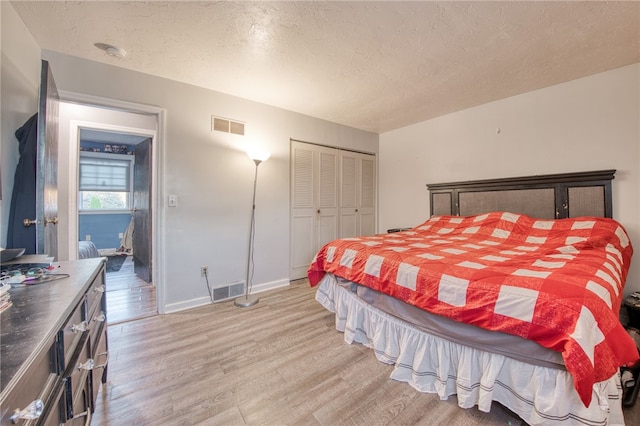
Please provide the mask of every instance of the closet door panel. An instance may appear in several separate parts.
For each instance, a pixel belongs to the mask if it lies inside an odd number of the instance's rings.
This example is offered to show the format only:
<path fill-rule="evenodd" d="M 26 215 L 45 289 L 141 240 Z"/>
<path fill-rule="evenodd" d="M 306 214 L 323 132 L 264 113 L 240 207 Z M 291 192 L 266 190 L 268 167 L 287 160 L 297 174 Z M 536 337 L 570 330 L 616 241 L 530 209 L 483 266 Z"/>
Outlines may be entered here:
<path fill-rule="evenodd" d="M 375 157 L 371 155 L 362 155 L 360 160 L 358 212 L 360 220 L 359 235 L 372 235 L 376 233 L 375 218 L 376 192 L 376 180 Z"/>
<path fill-rule="evenodd" d="M 319 175 L 317 191 L 317 232 L 315 240 L 315 251 L 319 250 L 326 243 L 339 237 L 338 216 L 338 158 L 339 152 L 334 149 L 319 147 L 318 159 L 319 163 L 318 167 Z"/>
<path fill-rule="evenodd" d="M 364 236 L 369 235 L 373 235 L 376 233 L 375 220 L 375 214 L 371 213 L 360 213 L 360 230 L 359 235 Z"/>
<path fill-rule="evenodd" d="M 341 173 L 340 177 L 341 193 L 340 215 L 341 237 L 353 237 L 365 235 L 371 235 L 375 233 L 375 156 L 361 153 L 341 151 Z"/>
<path fill-rule="evenodd" d="M 313 214 L 306 216 L 299 215 L 292 218 L 292 235 L 295 236 L 295 245 L 291 249 L 291 269 L 297 271 L 294 279 L 305 276 L 312 259 L 315 254 L 314 233 L 314 224 L 315 218 Z"/>
<path fill-rule="evenodd" d="M 338 223 L 336 214 L 326 215 L 320 214 L 317 219 L 317 228 L 316 243 L 315 248 L 309 260 L 309 264 L 313 258 L 313 255 L 325 244 L 333 240 L 338 238 Z"/>
<path fill-rule="evenodd" d="M 315 254 L 316 214 L 317 206 L 315 205 L 316 191 L 314 181 L 318 174 L 316 164 L 317 153 L 306 144 L 292 143 L 291 150 L 291 195 L 290 206 L 290 273 L 292 279 L 301 278 L 305 276 L 311 261 Z"/>
<path fill-rule="evenodd" d="M 344 153 L 341 156 L 341 208 L 356 208 L 358 200 L 357 199 L 358 192 L 357 181 L 357 164 L 355 156 Z"/>
<path fill-rule="evenodd" d="M 341 238 L 346 238 L 355 237 L 359 235 L 358 227 L 358 217 L 355 209 L 351 209 L 351 212 L 341 212 L 340 219 Z"/>
<path fill-rule="evenodd" d="M 340 182 L 341 186 L 340 203 L 340 237 L 344 238 L 357 236 L 359 232 L 357 212 L 358 196 L 357 160 L 353 153 L 342 152 L 340 158 Z"/>
<path fill-rule="evenodd" d="M 338 157 L 337 152 L 319 152 L 319 178 L 317 191 L 318 195 L 317 204 L 323 215 L 328 215 L 330 212 L 337 215 L 338 201 L 338 182 L 337 169 Z"/>

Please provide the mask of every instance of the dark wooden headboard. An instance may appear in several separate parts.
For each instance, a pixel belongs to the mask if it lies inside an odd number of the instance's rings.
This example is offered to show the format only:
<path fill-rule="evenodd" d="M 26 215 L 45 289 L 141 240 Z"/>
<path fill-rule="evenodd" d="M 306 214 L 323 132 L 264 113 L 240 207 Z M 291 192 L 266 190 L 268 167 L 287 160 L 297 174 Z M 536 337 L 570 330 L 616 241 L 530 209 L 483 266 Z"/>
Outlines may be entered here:
<path fill-rule="evenodd" d="M 555 219 L 584 216 L 612 217 L 612 194 L 611 183 L 616 170 L 596 171 L 543 175 L 431 184 L 427 185 L 430 195 L 430 215 L 449 215 L 468 216 L 495 211 L 507 211 L 544 219 Z"/>

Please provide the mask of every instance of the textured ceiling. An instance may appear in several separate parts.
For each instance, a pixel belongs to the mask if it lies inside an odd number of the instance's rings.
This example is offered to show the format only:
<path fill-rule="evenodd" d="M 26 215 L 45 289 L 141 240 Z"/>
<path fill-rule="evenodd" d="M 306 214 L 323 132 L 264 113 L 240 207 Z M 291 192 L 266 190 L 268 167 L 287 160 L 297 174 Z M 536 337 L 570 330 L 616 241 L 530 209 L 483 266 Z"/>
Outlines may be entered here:
<path fill-rule="evenodd" d="M 634 63 L 640 62 L 640 3 L 636 2 L 301 2 L 157 2 L 105 2 L 19 1 L 11 3 L 42 48 L 188 83 L 373 132 L 380 133 L 459 110 Z M 119 60 L 94 47 L 94 43 L 107 43 L 127 50 L 127 56 Z"/>

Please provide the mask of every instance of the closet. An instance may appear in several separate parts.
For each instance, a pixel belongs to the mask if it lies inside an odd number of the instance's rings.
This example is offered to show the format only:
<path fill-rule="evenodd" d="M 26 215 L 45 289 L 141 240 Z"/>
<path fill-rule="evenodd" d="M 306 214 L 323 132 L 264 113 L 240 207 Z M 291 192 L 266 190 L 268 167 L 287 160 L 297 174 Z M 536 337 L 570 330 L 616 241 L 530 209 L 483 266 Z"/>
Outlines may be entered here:
<path fill-rule="evenodd" d="M 318 145 L 291 140 L 291 184 L 290 275 L 291 279 L 303 278 L 315 254 L 322 245 L 336 238 L 375 234 L 376 228 L 376 170 L 375 155 Z"/>

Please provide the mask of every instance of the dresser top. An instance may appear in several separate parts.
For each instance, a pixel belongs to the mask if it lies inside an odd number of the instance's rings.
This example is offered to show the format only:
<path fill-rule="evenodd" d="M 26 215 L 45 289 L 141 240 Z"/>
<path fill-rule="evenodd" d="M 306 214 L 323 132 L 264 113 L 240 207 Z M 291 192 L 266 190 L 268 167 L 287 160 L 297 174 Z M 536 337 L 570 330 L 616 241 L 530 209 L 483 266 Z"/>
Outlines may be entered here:
<path fill-rule="evenodd" d="M 38 284 L 15 286 L 10 289 L 10 297 L 13 305 L 0 314 L 0 371 L 0 401 L 4 399 L 5 395 L 24 372 L 37 354 L 43 350 L 48 350 L 55 339 L 57 333 L 77 305 L 81 302 L 85 292 L 99 273 L 104 262 L 104 258 L 95 258 L 75 261 L 53 263 L 55 267 L 51 274 L 66 274 L 70 276 Z"/>

